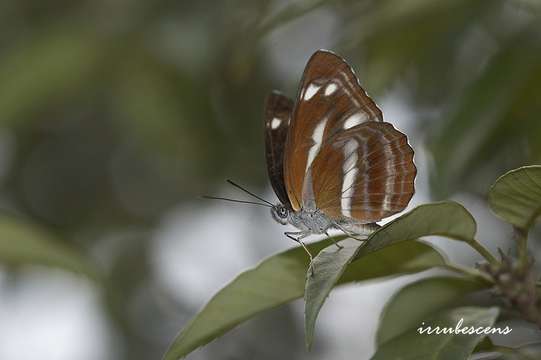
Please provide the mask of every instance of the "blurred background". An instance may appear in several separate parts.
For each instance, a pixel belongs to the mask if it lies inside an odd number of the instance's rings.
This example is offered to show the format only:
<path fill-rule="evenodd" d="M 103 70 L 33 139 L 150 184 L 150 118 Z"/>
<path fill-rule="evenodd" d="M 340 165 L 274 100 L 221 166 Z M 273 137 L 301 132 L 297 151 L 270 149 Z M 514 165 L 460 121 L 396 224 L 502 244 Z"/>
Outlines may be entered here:
<path fill-rule="evenodd" d="M 485 193 L 492 182 L 506 170 L 541 161 L 541 5 L 537 0 L 371 1 L 272 0 L 182 1 L 4 1 L 0 6 L 0 360 L 160 359 L 175 335 L 222 285 L 266 256 L 294 245 L 264 209 L 200 200 L 202 194 L 242 197 L 223 182 L 230 177 L 275 202 L 266 175 L 263 148 L 263 104 L 266 94 L 277 88 L 294 97 L 306 60 L 319 47 L 336 51 L 352 64 L 364 87 L 382 108 L 386 120 L 407 133 L 415 150 L 419 171 L 416 194 L 410 206 L 448 197 L 463 202 L 479 221 L 479 239 L 491 249 L 508 248 L 511 230 L 486 210 Z M 310 355 L 304 349 L 301 301 L 260 316 L 191 355 L 189 359 L 367 359 L 372 352 L 379 311 L 403 278 L 341 289 L 333 293 L 320 318 L 315 348 Z M 470 265 L 477 259 L 467 247 L 433 239 L 453 259 Z M 531 250 L 540 255 L 540 245 L 533 240 Z M 540 239 L 539 228 L 531 236 Z"/>

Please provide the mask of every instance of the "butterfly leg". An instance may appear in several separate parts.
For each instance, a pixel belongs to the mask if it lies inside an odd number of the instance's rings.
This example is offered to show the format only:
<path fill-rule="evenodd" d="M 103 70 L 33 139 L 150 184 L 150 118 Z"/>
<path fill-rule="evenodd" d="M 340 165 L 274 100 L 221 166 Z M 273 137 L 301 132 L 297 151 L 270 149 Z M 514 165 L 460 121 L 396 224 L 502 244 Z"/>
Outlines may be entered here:
<path fill-rule="evenodd" d="M 333 243 L 335 245 L 340 249 L 344 248 L 343 247 L 343 246 L 338 243 L 334 238 L 335 237 L 330 237 L 329 233 L 325 230 L 324 233 Z"/>
<path fill-rule="evenodd" d="M 311 262 L 312 262 L 313 258 L 312 254 L 310 252 L 306 246 L 306 245 L 300 240 L 309 235 L 309 233 L 303 232 L 285 232 L 284 235 L 298 243 L 302 246 L 309 257 Z M 296 235 L 297 237 L 293 236 Z"/>
<path fill-rule="evenodd" d="M 310 233 L 300 231 L 302 232 L 284 232 L 284 235 L 293 240 L 301 245 L 309 257 L 310 261 L 309 272 L 310 270 L 310 275 L 313 276 L 313 257 L 312 255 L 306 246 L 301 240 L 302 239 L 307 236 L 311 234 Z M 296 235 L 297 237 L 293 236 Z"/>

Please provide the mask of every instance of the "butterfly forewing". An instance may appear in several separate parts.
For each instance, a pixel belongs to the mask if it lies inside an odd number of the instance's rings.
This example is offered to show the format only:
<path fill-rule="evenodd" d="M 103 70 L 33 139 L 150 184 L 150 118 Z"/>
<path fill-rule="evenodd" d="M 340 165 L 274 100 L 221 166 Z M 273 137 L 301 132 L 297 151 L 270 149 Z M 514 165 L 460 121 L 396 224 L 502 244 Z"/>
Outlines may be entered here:
<path fill-rule="evenodd" d="M 378 221 L 404 209 L 414 193 L 414 181 L 416 170 L 413 160 L 413 151 L 407 142 L 406 136 L 397 130 L 390 123 L 368 122 L 343 131 L 334 137 L 331 143 L 327 143 L 321 150 L 312 165 L 313 191 L 316 206 L 333 219 L 352 218 L 361 223 L 369 223 Z"/>
<path fill-rule="evenodd" d="M 267 167 L 269 178 L 272 186 L 281 203 L 287 207 L 291 208 L 284 181 L 284 148 L 289 128 L 290 120 L 293 108 L 293 101 L 278 92 L 273 92 L 267 97 L 265 105 L 265 147 Z"/>
<path fill-rule="evenodd" d="M 331 52 L 319 50 L 311 57 L 306 66 L 292 117 L 285 147 L 284 168 L 285 181 L 288 197 L 294 210 L 298 210 L 302 207 L 313 207 L 313 174 L 311 166 L 320 151 L 331 143 L 333 139 L 345 131 L 367 122 L 378 121 L 383 121 L 382 112 L 360 86 L 358 80 L 350 66 L 341 58 Z M 340 167 L 339 163 L 331 165 Z"/>

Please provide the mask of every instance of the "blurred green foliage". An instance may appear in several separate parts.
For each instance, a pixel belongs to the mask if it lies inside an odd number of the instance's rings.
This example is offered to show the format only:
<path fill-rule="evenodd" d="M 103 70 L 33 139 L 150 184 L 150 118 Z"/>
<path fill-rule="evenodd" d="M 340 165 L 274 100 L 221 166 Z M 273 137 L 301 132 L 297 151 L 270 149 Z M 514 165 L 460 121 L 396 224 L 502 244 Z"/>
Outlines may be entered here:
<path fill-rule="evenodd" d="M 65 262 L 67 268 L 105 263 L 96 247 L 109 249 L 111 234 L 119 235 L 120 249 L 107 258 L 111 263 L 91 271 L 107 273 L 111 315 L 120 322 L 127 359 L 143 359 L 160 356 L 168 339 L 157 340 L 146 332 L 144 319 L 151 317 L 155 323 L 179 324 L 155 304 L 170 295 L 159 291 L 138 314 L 127 310 L 136 299 L 137 289 L 152 289 L 153 279 L 148 270 L 152 233 L 162 216 L 179 204 L 191 204 L 199 194 L 214 192 L 225 178 L 232 176 L 262 191 L 267 185 L 263 160 L 262 105 L 266 93 L 278 86 L 293 96 L 300 76 L 281 79 L 270 59 L 273 51 L 288 59 L 288 51 L 269 38 L 319 11 L 333 16 L 332 48 L 353 63 L 366 89 L 378 99 L 398 88 L 400 95 L 416 111 L 417 145 L 426 144 L 430 154 L 431 190 L 434 198 L 445 198 L 459 191 L 483 196 L 489 184 L 506 169 L 541 161 L 541 5 L 535 0 L 413 1 L 300 0 L 289 3 L 265 0 L 117 2 L 104 0 L 72 2 L 56 0 L 44 2 L 30 1 L 2 1 L 0 5 L 0 195 L 2 210 L 17 221 L 19 231 L 33 235 L 38 228 L 56 241 L 36 255 L 9 256 L 11 262 L 44 264 L 45 254 L 64 259 L 66 252 L 78 254 Z M 12 231 L 11 222 L 0 222 L 0 259 L 4 259 L 26 240 Z M 310 29 L 299 34 L 308 40 L 312 35 Z M 47 243 L 36 242 L 36 250 Z M 83 253 L 93 260 L 80 259 Z"/>
<path fill-rule="evenodd" d="M 99 281 L 101 276 L 96 272 L 95 265 L 91 264 L 86 258 L 72 249 L 54 239 L 42 229 L 39 229 L 31 224 L 28 224 L 9 217 L 0 217 L 0 262 L 9 266 L 17 267 L 22 264 L 27 263 L 31 263 L 60 268 L 89 276 L 91 279 Z"/>

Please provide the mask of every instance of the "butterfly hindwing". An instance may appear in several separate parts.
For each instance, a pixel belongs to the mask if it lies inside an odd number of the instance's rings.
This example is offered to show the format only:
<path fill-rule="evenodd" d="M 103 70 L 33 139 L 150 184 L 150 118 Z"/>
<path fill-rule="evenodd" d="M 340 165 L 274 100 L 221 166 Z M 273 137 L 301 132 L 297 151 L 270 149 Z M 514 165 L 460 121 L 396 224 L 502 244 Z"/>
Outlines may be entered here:
<path fill-rule="evenodd" d="M 416 170 L 413 160 L 413 149 L 409 146 L 406 136 L 387 122 L 367 122 L 342 132 L 333 138 L 333 141 L 327 144 L 321 149 L 312 166 L 313 186 L 315 205 L 333 219 L 351 218 L 360 223 L 372 223 L 403 210 L 409 202 L 414 192 L 414 182 Z"/>
<path fill-rule="evenodd" d="M 284 149 L 289 128 L 291 116 L 293 108 L 293 101 L 285 96 L 277 92 L 273 92 L 267 98 L 265 104 L 265 149 L 268 175 L 272 186 L 281 203 L 287 207 L 291 208 L 284 181 Z"/>

